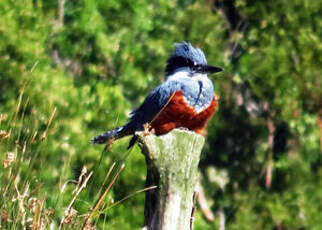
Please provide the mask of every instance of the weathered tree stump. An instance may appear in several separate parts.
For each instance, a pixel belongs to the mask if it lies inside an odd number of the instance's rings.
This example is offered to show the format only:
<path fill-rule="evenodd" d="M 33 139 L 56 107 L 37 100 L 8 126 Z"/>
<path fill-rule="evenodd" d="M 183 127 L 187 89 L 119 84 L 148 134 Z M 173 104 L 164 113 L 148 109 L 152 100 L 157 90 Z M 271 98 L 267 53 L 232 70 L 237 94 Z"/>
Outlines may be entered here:
<path fill-rule="evenodd" d="M 149 135 L 145 136 L 142 132 L 138 133 L 140 146 L 145 157 L 147 165 L 147 173 L 146 184 L 148 187 L 156 185 L 159 188 L 146 192 L 145 209 L 144 213 L 145 217 L 145 227 L 149 230 L 190 230 L 191 216 L 193 205 L 193 194 L 198 172 L 198 166 L 200 158 L 200 154 L 204 143 L 204 137 L 193 132 L 176 129 L 169 133 L 161 136 Z"/>

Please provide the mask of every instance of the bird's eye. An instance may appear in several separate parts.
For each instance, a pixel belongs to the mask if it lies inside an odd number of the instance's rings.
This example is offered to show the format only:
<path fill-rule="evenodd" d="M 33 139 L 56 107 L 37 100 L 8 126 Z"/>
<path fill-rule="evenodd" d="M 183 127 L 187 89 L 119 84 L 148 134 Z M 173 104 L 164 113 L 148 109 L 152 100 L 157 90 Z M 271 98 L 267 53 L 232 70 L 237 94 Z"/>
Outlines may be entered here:
<path fill-rule="evenodd" d="M 188 66 L 194 66 L 194 62 L 190 61 L 192 60 L 186 59 L 186 62 Z"/>
<path fill-rule="evenodd" d="M 198 72 L 203 72 L 203 66 L 199 64 L 195 64 L 192 68 L 193 71 Z"/>

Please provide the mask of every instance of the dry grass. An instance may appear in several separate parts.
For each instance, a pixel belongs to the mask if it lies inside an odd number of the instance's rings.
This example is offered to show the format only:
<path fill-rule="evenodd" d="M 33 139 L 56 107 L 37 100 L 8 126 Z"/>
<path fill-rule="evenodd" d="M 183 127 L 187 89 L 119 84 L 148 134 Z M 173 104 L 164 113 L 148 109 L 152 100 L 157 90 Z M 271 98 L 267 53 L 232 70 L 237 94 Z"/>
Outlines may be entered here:
<path fill-rule="evenodd" d="M 22 89 L 16 109 L 12 115 L 8 114 L 0 114 L 0 151 L 5 153 L 0 156 L 1 164 L 4 166 L 0 168 L 0 229 L 30 229 L 34 230 L 51 229 L 96 229 L 97 219 L 109 209 L 130 198 L 137 194 L 156 188 L 154 187 L 142 189 L 135 192 L 114 203 L 107 199 L 107 195 L 111 190 L 125 166 L 124 159 L 120 162 L 114 162 L 110 167 L 97 193 L 97 199 L 93 198 L 87 212 L 77 210 L 76 204 L 80 199 L 81 194 L 87 192 L 88 184 L 94 173 L 95 168 L 90 170 L 84 166 L 77 180 L 67 179 L 60 175 L 60 188 L 57 192 L 56 184 L 52 185 L 56 195 L 58 194 L 56 206 L 48 204 L 47 199 L 50 194 L 42 189 L 43 185 L 41 182 L 34 183 L 38 178 L 31 178 L 31 175 L 41 175 L 41 171 L 33 172 L 40 169 L 34 167 L 36 161 L 41 151 L 46 151 L 46 141 L 51 134 L 51 130 L 58 110 L 55 107 L 46 120 L 45 127 L 36 126 L 28 129 L 27 136 L 24 132 L 24 126 L 28 123 L 34 123 L 25 118 L 25 109 L 29 100 L 24 98 L 24 92 Z"/>

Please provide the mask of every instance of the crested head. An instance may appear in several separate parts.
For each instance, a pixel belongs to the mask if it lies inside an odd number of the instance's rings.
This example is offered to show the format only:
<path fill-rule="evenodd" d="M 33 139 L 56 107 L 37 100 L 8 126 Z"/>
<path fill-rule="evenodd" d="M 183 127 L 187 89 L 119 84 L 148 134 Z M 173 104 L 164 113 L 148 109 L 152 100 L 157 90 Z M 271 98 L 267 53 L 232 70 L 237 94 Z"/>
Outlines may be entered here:
<path fill-rule="evenodd" d="M 187 59 L 195 63 L 200 64 L 207 64 L 207 61 L 205 55 L 202 50 L 198 48 L 194 48 L 191 44 L 186 42 L 181 42 L 183 43 L 175 43 L 175 50 L 173 54 L 172 53 L 172 57 L 182 57 Z"/>
<path fill-rule="evenodd" d="M 192 72 L 207 73 L 223 71 L 219 67 L 215 67 L 210 68 L 208 67 L 212 67 L 207 65 L 207 61 L 205 55 L 202 50 L 198 48 L 194 48 L 191 44 L 186 42 L 181 42 L 183 43 L 175 43 L 175 50 L 172 54 L 167 61 L 166 72 L 167 75 L 174 73 L 177 70 L 181 68 L 186 67 Z"/>

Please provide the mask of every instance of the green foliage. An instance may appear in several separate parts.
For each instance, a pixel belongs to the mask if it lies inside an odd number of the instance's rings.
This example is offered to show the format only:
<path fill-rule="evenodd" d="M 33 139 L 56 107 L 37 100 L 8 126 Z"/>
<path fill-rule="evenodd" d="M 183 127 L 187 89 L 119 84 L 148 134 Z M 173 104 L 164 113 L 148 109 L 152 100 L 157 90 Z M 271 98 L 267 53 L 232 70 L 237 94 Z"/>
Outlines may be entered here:
<path fill-rule="evenodd" d="M 0 133 L 5 133 L 0 140 L 0 159 L 2 163 L 12 153 L 17 157 L 11 166 L 0 169 L 0 226 L 9 229 L 20 229 L 31 224 L 26 222 L 28 218 L 35 218 L 35 211 L 26 208 L 25 223 L 20 208 L 29 204 L 34 197 L 42 207 L 44 224 L 58 226 L 66 208 L 75 195 L 73 191 L 76 185 L 67 181 L 78 180 L 83 166 L 94 173 L 87 185 L 73 205 L 80 215 L 87 214 L 94 205 L 104 184 L 104 179 L 113 162 L 118 162 L 113 174 L 123 161 L 127 165 L 106 198 L 106 206 L 144 187 L 145 179 L 145 162 L 137 146 L 129 154 L 126 149 L 129 138 L 116 142 L 110 152 L 102 151 L 103 147 L 90 145 L 89 140 L 96 134 L 125 123 L 131 110 L 139 105 L 150 90 L 163 80 L 165 63 L 174 42 L 188 41 L 204 50 L 209 63 L 224 67 L 226 73 L 213 76 L 216 94 L 220 95 L 220 107 L 208 127 L 208 138 L 200 166 L 204 188 L 216 217 L 214 223 L 206 221 L 199 210 L 196 214 L 195 229 L 218 229 L 220 225 L 219 213 L 224 213 L 227 229 L 320 229 L 322 224 L 321 187 L 322 176 L 321 163 L 321 62 L 322 40 L 321 21 L 322 0 L 266 1 L 239 0 L 233 1 L 175 1 L 65 1 L 63 23 L 59 22 L 59 1 L 17 1 L 0 1 L 0 114 L 7 114 L 7 119 L 1 118 Z M 139 229 L 143 222 L 144 194 L 140 194 L 104 212 L 93 222 L 101 229 Z M 266 188 L 266 171 L 272 165 L 272 179 L 270 188 Z M 71 229 L 84 220 L 76 217 L 74 224 L 63 226 Z M 29 190 L 28 196 L 19 200 L 18 193 Z M 273 137 L 273 145 L 268 142 L 268 137 Z"/>

